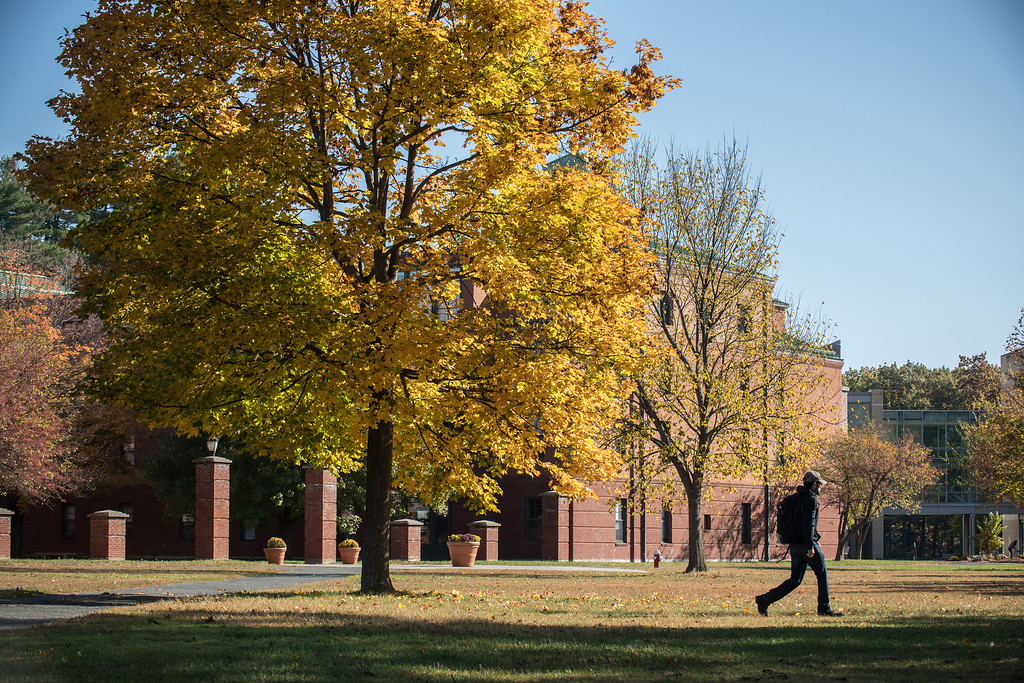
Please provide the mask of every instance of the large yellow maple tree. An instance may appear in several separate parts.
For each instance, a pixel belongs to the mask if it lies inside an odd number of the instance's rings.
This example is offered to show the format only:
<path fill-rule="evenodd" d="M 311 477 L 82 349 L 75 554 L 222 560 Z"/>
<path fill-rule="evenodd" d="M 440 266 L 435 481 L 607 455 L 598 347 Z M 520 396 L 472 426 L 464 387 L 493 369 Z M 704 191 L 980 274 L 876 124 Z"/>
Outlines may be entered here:
<path fill-rule="evenodd" d="M 66 38 L 61 60 L 82 90 L 55 98 L 53 106 L 73 127 L 68 139 L 30 142 L 27 176 L 36 192 L 79 209 L 112 207 L 108 218 L 79 227 L 73 242 L 98 265 L 80 278 L 87 309 L 105 320 L 110 346 L 95 363 L 95 391 L 136 409 L 142 418 L 192 433 L 231 434 L 271 455 L 345 470 L 366 465 L 367 493 L 362 590 L 388 591 L 388 497 L 394 485 L 428 501 L 460 496 L 485 509 L 494 506 L 502 473 L 546 471 L 556 488 L 574 496 L 615 471 L 618 461 L 592 438 L 612 417 L 619 387 L 613 364 L 630 356 L 640 339 L 646 270 L 642 234 L 625 204 L 610 190 L 611 158 L 631 136 L 636 113 L 648 110 L 674 81 L 651 72 L 657 49 L 640 43 L 637 64 L 623 73 L 610 67 L 602 24 L 584 11 L 584 3 L 553 0 L 351 0 L 228 2 L 210 0 L 102 1 L 97 12 Z M 568 152 L 583 162 L 551 169 L 549 161 Z"/>

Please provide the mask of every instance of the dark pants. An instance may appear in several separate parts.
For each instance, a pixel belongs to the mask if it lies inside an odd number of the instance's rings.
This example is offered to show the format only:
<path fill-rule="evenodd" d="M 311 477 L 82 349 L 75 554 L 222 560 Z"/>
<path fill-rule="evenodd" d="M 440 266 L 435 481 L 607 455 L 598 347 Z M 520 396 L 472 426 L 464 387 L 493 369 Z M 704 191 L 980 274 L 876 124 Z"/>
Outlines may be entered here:
<path fill-rule="evenodd" d="M 818 588 L 818 612 L 826 611 L 830 609 L 829 591 L 826 565 L 820 546 L 816 542 L 813 546 L 815 556 L 807 558 L 808 546 L 801 544 L 794 544 L 790 546 L 791 565 L 791 574 L 789 578 L 778 586 L 770 590 L 762 596 L 768 604 L 774 603 L 789 594 L 801 584 L 807 567 L 810 566 L 816 575 Z"/>

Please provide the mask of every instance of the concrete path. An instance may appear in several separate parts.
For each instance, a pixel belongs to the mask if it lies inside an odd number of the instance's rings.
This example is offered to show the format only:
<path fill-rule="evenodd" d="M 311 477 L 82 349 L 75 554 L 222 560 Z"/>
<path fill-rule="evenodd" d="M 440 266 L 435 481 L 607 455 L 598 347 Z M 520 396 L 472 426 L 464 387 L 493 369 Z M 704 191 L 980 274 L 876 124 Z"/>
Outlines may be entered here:
<path fill-rule="evenodd" d="M 296 586 L 342 578 L 361 574 L 360 565 L 329 564 L 285 564 L 280 574 L 265 574 L 215 581 L 174 584 L 108 592 L 97 592 L 65 595 L 53 594 L 0 599 L 0 631 L 17 629 L 145 602 L 194 596 L 281 590 Z M 604 567 L 552 565 L 488 565 L 477 566 L 489 570 L 518 570 L 562 572 L 644 573 L 648 570 L 623 567 Z M 391 564 L 391 573 L 434 569 L 458 572 L 473 571 L 444 565 L 419 565 L 411 564 Z"/>

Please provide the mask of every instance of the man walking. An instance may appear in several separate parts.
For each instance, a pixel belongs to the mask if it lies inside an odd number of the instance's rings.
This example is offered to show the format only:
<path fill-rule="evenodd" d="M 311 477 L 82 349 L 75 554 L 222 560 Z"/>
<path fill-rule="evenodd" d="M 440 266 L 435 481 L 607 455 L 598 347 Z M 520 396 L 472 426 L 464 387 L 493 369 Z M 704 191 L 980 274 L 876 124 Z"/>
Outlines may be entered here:
<path fill-rule="evenodd" d="M 817 471 L 808 471 L 804 476 L 802 486 L 798 486 L 796 490 L 800 500 L 799 515 L 799 532 L 796 542 L 790 544 L 791 576 L 778 586 L 754 598 L 759 613 L 764 616 L 768 615 L 767 608 L 773 603 L 786 596 L 801 584 L 807 567 L 810 566 L 816 575 L 818 588 L 817 613 L 821 616 L 840 617 L 842 613 L 831 610 L 830 603 L 826 564 L 819 544 L 820 536 L 817 531 L 817 524 L 819 508 L 818 493 L 822 484 L 826 483 Z"/>

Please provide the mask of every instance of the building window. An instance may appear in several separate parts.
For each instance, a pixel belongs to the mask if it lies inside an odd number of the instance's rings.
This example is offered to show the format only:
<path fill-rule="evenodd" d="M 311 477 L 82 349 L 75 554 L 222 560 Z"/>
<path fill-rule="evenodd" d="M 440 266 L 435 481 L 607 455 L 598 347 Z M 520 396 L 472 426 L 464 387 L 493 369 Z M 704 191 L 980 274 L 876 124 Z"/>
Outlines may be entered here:
<path fill-rule="evenodd" d="M 129 516 L 125 521 L 125 541 L 129 540 L 132 536 L 132 532 L 134 517 L 134 513 L 133 504 L 127 503 L 123 503 L 119 505 L 119 511 Z"/>
<path fill-rule="evenodd" d="M 190 514 L 183 514 L 179 521 L 179 541 L 185 542 L 195 540 L 195 523 L 194 516 Z"/>
<path fill-rule="evenodd" d="M 662 508 L 661 528 L 662 540 L 660 541 L 664 544 L 668 544 L 672 543 L 672 510 L 666 506 Z"/>
<path fill-rule="evenodd" d="M 671 327 L 674 321 L 673 299 L 670 291 L 664 291 L 661 297 L 659 307 L 659 316 L 660 320 L 665 327 Z"/>
<path fill-rule="evenodd" d="M 525 514 L 524 521 L 524 540 L 528 543 L 540 543 L 542 539 L 542 498 L 538 497 L 527 497 L 524 502 L 525 506 L 524 510 Z"/>
<path fill-rule="evenodd" d="M 706 532 L 711 530 L 711 515 L 706 513 L 703 517 L 703 528 Z"/>
<path fill-rule="evenodd" d="M 256 540 L 256 528 L 243 522 L 240 525 L 240 535 L 239 537 L 242 542 L 251 542 Z"/>
<path fill-rule="evenodd" d="M 752 507 L 750 503 L 742 503 L 741 510 L 741 543 L 747 545 L 751 545 L 751 531 L 752 525 L 751 521 L 752 517 Z"/>
<path fill-rule="evenodd" d="M 61 506 L 61 541 L 73 541 L 75 536 L 76 508 L 74 504 L 64 503 Z"/>
<path fill-rule="evenodd" d="M 627 500 L 623 498 L 618 501 L 615 510 L 615 541 L 618 543 L 626 543 L 626 514 Z"/>

